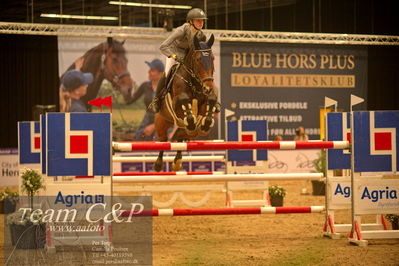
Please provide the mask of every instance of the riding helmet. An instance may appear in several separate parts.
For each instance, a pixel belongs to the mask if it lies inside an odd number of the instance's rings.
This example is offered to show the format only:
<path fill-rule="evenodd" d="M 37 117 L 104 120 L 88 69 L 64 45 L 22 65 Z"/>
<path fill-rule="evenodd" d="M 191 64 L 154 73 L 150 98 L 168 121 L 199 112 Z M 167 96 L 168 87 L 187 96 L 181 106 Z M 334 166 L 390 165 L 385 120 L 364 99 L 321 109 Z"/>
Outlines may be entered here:
<path fill-rule="evenodd" d="M 195 19 L 207 19 L 207 17 L 205 13 L 202 9 L 198 8 L 192 8 L 187 14 L 186 20 L 189 21 Z"/>

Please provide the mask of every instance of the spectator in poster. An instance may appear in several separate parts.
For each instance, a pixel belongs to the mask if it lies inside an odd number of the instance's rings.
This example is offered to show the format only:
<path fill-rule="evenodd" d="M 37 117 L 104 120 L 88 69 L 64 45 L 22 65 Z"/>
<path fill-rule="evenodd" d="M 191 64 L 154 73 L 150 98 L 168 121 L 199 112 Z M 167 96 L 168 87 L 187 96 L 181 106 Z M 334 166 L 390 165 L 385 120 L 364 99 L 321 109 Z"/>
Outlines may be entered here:
<path fill-rule="evenodd" d="M 308 141 L 308 135 L 305 134 L 305 130 L 304 127 L 301 126 L 299 127 L 295 130 L 296 134 L 294 138 L 295 141 Z"/>
<path fill-rule="evenodd" d="M 82 73 L 80 70 L 83 65 L 84 61 L 83 56 L 75 61 L 75 69 L 67 71 L 62 77 L 59 98 L 60 96 L 60 112 L 88 112 L 85 103 L 80 100 L 80 98 L 87 94 L 87 86 L 93 82 L 93 75 L 90 73 Z"/>
<path fill-rule="evenodd" d="M 162 76 L 164 71 L 164 66 L 163 62 L 159 59 L 155 59 L 150 62 L 146 61 L 145 63 L 149 66 L 148 77 L 149 80 L 142 83 L 132 97 L 132 101 L 128 104 L 135 102 L 144 94 L 144 103 L 146 107 L 146 112 L 143 119 L 140 124 L 136 132 L 135 136 L 135 140 L 141 141 L 144 140 L 154 140 L 155 136 L 155 128 L 154 121 L 155 115 L 153 111 L 148 109 L 148 107 L 152 101 L 153 97 L 155 96 L 155 92 L 158 85 L 158 83 Z"/>
<path fill-rule="evenodd" d="M 62 82 L 60 92 L 60 112 L 87 112 L 86 104 L 79 99 L 83 96 L 87 94 L 87 86 L 93 82 L 93 75 L 90 73 L 83 73 L 78 70 L 69 70 L 63 75 Z"/>

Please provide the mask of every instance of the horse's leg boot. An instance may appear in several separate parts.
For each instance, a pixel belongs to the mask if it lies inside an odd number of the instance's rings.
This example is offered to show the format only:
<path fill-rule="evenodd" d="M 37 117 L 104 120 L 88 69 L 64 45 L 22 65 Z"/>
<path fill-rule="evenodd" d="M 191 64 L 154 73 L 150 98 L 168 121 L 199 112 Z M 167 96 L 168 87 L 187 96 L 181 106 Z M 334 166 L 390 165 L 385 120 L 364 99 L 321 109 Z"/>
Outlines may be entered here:
<path fill-rule="evenodd" d="M 217 108 L 217 99 L 216 95 L 211 95 L 208 97 L 208 101 L 206 109 L 206 114 L 202 121 L 201 122 L 201 130 L 205 132 L 209 131 L 213 126 L 214 124 L 213 114 L 216 112 Z"/>
<path fill-rule="evenodd" d="M 184 113 L 184 119 L 183 119 L 186 126 L 187 130 L 191 131 L 195 130 L 196 126 L 196 124 L 195 126 L 196 121 L 195 117 L 192 112 L 192 107 L 190 101 L 190 99 L 186 93 L 182 93 L 179 97 L 178 101 Z"/>

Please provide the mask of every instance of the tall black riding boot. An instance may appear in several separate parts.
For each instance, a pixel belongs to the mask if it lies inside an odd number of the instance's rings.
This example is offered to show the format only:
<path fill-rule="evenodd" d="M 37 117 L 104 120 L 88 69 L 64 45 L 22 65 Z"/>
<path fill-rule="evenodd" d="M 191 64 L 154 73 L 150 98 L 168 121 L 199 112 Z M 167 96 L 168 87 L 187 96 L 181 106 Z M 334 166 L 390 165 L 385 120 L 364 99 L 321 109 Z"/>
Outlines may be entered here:
<path fill-rule="evenodd" d="M 159 111 L 161 107 L 161 102 L 162 94 L 166 85 L 166 78 L 164 73 L 158 83 L 156 91 L 155 96 L 152 101 L 148 107 L 148 109 L 153 111 L 155 113 L 159 112 Z"/>

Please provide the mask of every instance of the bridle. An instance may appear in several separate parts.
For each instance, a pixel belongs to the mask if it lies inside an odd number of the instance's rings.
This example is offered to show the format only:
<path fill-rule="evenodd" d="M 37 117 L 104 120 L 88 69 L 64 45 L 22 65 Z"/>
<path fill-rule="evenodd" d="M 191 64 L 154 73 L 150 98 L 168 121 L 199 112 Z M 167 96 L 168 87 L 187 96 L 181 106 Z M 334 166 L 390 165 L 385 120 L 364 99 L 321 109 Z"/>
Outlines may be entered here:
<path fill-rule="evenodd" d="M 106 64 L 107 54 L 107 46 L 106 43 L 103 47 L 103 53 L 101 57 L 101 66 L 100 68 L 104 77 L 106 77 L 108 73 L 112 78 L 112 80 L 108 80 L 111 82 L 114 87 L 118 87 L 118 84 L 121 79 L 126 76 L 130 76 L 130 72 L 127 71 L 122 73 L 118 75 L 113 74 L 108 68 Z"/>
<path fill-rule="evenodd" d="M 202 93 L 203 94 L 208 95 L 212 92 L 211 89 L 213 89 L 204 85 L 204 82 L 208 81 L 212 81 L 214 80 L 213 76 L 206 77 L 201 79 L 199 77 L 198 70 L 195 66 L 194 61 L 193 59 L 192 62 L 190 69 L 182 62 L 180 62 L 180 64 L 183 68 L 190 76 L 192 80 L 193 80 L 200 85 L 200 89 L 198 91 L 197 86 L 196 86 L 190 81 L 186 80 L 185 78 L 178 74 L 175 74 L 186 83 L 198 93 Z M 212 51 L 209 47 L 209 49 L 195 49 L 193 50 L 193 54 L 200 52 L 212 53 Z"/>

